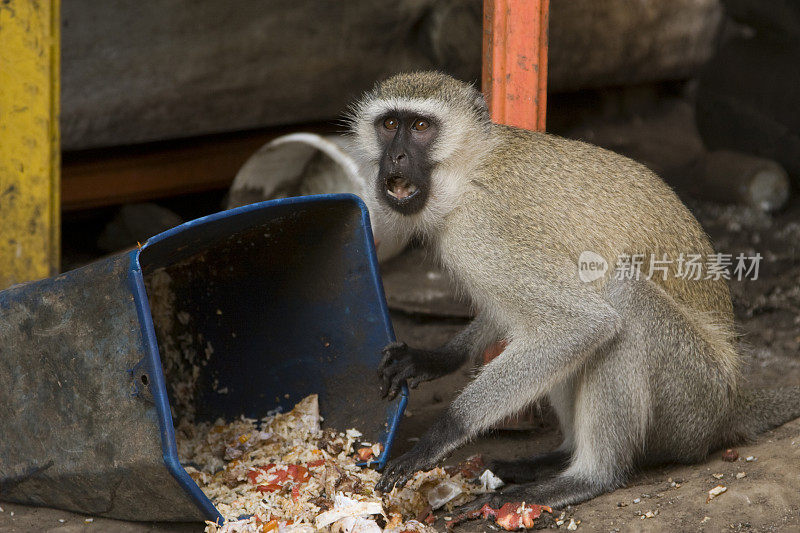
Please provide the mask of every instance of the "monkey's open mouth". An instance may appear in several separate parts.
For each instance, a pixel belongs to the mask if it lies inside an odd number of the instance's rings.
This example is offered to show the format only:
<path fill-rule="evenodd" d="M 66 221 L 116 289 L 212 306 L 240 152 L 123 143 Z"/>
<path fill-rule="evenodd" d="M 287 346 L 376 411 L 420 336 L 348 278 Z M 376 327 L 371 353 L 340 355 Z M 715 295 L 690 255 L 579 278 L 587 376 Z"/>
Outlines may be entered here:
<path fill-rule="evenodd" d="M 390 176 L 385 180 L 387 193 L 392 197 L 398 200 L 405 200 L 409 199 L 418 193 L 419 191 L 418 187 L 402 177 L 398 176 Z"/>

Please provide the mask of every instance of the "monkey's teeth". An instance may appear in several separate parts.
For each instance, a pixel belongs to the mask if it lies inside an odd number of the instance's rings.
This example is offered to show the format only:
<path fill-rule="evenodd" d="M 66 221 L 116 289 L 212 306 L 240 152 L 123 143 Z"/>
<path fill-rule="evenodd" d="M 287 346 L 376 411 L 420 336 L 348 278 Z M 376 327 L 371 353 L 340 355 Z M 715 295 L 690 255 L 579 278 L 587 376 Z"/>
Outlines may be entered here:
<path fill-rule="evenodd" d="M 401 200 L 406 199 L 414 195 L 418 189 L 416 185 L 410 183 L 404 179 L 400 178 L 392 178 L 387 188 L 387 193 L 394 198 Z"/>

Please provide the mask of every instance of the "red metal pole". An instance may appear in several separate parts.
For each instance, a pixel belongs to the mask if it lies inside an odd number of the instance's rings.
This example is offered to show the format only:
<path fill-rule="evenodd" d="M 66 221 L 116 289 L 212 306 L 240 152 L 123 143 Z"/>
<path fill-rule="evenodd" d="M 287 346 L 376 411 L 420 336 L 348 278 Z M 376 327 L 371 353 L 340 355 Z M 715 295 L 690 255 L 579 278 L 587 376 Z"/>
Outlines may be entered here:
<path fill-rule="evenodd" d="M 547 74 L 549 0 L 484 0 L 484 16 L 482 89 L 485 95 L 494 121 L 527 129 L 544 131 L 545 127 Z"/>
<path fill-rule="evenodd" d="M 545 131 L 547 77 L 549 0 L 484 0 L 482 88 L 494 122 L 532 130 Z M 496 426 L 503 429 L 527 429 L 535 418 L 531 410 L 525 410 L 517 417 L 511 417 Z M 487 363 L 502 353 L 507 343 L 501 340 L 488 348 L 483 355 L 483 361 Z"/>

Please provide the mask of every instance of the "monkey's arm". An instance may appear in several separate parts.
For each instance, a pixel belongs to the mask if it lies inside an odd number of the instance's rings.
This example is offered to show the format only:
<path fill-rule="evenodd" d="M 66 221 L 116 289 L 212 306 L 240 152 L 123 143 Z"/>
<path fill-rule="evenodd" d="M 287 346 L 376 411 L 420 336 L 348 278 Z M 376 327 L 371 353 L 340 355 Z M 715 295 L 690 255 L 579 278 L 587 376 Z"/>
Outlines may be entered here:
<path fill-rule="evenodd" d="M 541 322 L 512 330 L 509 343 L 501 355 L 485 366 L 480 373 L 465 389 L 422 437 L 410 452 L 389 462 L 376 489 L 388 493 L 397 482 L 402 486 L 416 471 L 431 468 L 454 449 L 487 428 L 520 410 L 546 393 L 557 383 L 576 371 L 592 354 L 615 337 L 621 326 L 616 312 L 598 296 L 589 296 L 585 294 L 570 298 L 563 294 L 546 305 L 552 306 Z M 543 310 L 543 305 L 536 305 L 536 309 Z"/>
<path fill-rule="evenodd" d="M 444 345 L 432 351 L 411 348 L 402 342 L 391 343 L 383 349 L 383 358 L 379 366 L 378 374 L 382 384 L 383 396 L 392 399 L 399 393 L 403 381 L 407 380 L 409 387 L 416 388 L 419 383 L 437 378 L 454 372 L 468 360 L 479 356 L 491 343 L 497 340 L 496 330 L 485 316 L 479 314 L 473 321 Z"/>

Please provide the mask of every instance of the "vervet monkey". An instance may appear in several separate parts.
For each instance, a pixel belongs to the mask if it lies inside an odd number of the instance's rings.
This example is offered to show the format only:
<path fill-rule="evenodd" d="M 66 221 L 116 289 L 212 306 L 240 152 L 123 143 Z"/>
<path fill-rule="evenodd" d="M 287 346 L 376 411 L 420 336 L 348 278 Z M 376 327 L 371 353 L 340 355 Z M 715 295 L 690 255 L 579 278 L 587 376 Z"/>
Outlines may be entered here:
<path fill-rule="evenodd" d="M 517 483 L 487 498 L 492 505 L 518 500 L 557 507 L 578 503 L 622 485 L 638 466 L 656 463 L 699 461 L 715 448 L 741 440 L 800 416 L 800 387 L 751 392 L 740 389 L 742 355 L 736 350 L 730 294 L 725 279 L 688 279 L 677 271 L 679 258 L 700 253 L 705 259 L 714 249 L 697 221 L 666 184 L 641 164 L 590 144 L 492 123 L 483 96 L 471 86 L 435 71 L 397 75 L 379 84 L 353 107 L 350 119 L 354 146 L 363 175 L 374 183 L 369 207 L 399 232 L 420 237 L 479 311 L 473 322 L 447 344 L 431 352 L 396 343 L 386 346 L 379 373 L 386 394 L 393 398 L 406 380 L 410 386 L 451 373 L 500 338 L 509 341 L 503 353 L 484 367 L 409 452 L 389 462 L 377 487 L 383 493 L 405 483 L 415 471 L 431 468 L 453 450 L 501 420 L 546 396 L 556 412 L 564 441 L 555 451 L 523 460 L 490 462 L 490 468 L 504 480 Z M 613 266 L 620 256 L 640 254 L 673 261 L 658 273 L 647 266 L 618 280 L 612 266 L 600 279 L 585 281 L 577 274 L 581 253 L 592 252 Z"/>

